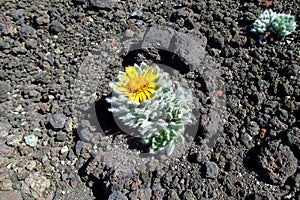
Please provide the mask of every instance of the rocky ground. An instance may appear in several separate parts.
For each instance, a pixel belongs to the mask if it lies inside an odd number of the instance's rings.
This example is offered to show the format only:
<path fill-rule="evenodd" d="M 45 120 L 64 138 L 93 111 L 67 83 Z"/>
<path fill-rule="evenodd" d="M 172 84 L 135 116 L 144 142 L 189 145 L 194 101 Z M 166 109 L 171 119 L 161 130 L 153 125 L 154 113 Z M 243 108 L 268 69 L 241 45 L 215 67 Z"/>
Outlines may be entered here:
<path fill-rule="evenodd" d="M 300 17 L 300 6 L 298 1 L 265 0 L 235 1 L 200 0 L 194 1 L 139 1 L 99 0 L 7 1 L 0 2 L 0 47 L 1 51 L 0 90 L 0 199 L 190 199 L 300 199 L 300 170 L 299 166 L 300 140 L 299 118 L 300 94 L 300 42 L 299 21 L 295 32 L 283 38 L 271 33 L 266 39 L 267 43 L 263 45 L 258 42 L 258 36 L 250 31 L 253 21 L 268 7 L 277 12 L 290 13 Z M 199 101 L 199 125 L 188 130 L 195 132 L 193 141 L 179 149 L 180 155 L 168 157 L 164 155 L 150 159 L 149 155 L 141 156 L 136 139 L 125 134 L 115 123 L 104 99 L 112 93 L 108 85 L 123 67 L 141 61 L 153 62 L 169 66 L 177 77 L 190 85 Z M 31 134 L 37 137 L 37 144 L 24 140 Z"/>

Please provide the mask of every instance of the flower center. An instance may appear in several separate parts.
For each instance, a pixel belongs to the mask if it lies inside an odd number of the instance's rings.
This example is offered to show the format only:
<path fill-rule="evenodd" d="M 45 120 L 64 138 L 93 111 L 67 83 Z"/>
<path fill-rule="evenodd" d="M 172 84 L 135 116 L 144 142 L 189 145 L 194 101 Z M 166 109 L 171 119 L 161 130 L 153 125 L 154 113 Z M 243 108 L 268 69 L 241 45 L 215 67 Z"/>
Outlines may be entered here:
<path fill-rule="evenodd" d="M 126 86 L 130 92 L 135 93 L 139 93 L 144 91 L 147 87 L 147 86 L 149 83 L 144 77 L 140 76 L 136 77 L 132 79 L 128 82 Z"/>

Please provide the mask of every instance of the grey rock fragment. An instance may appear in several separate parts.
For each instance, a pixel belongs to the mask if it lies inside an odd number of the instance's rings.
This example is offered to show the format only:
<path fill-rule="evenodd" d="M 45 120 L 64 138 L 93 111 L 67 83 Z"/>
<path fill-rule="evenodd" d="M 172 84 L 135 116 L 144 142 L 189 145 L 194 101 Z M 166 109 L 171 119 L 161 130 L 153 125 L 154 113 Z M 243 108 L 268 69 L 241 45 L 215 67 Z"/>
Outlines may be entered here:
<path fill-rule="evenodd" d="M 4 81 L 0 81 L 0 103 L 6 101 L 8 96 L 8 91 L 10 90 L 10 86 L 5 82 Z"/>
<path fill-rule="evenodd" d="M 92 146 L 91 144 L 82 142 L 83 141 L 78 141 L 75 147 L 75 153 L 78 157 L 79 156 L 86 158 L 89 158 L 91 154 L 90 154 Z"/>
<path fill-rule="evenodd" d="M 177 193 L 175 189 L 171 189 L 168 193 L 169 193 L 168 198 L 169 199 L 176 200 L 180 200 L 180 198 L 179 198 Z"/>
<path fill-rule="evenodd" d="M 66 141 L 67 137 L 66 133 L 65 132 L 61 132 L 61 131 L 57 133 L 56 138 L 58 141 Z"/>
<path fill-rule="evenodd" d="M 56 20 L 55 20 L 51 22 L 50 29 L 53 33 L 57 33 L 61 32 L 65 30 L 65 26 L 60 22 Z"/>
<path fill-rule="evenodd" d="M 198 67 L 205 56 L 206 53 L 205 48 L 207 41 L 206 37 L 197 38 L 191 35 L 188 35 L 183 33 L 177 32 L 175 38 L 175 48 L 174 53 L 175 53 L 185 59 L 188 64 L 192 64 L 192 66 L 196 68 Z M 169 50 L 173 49 L 171 45 Z"/>
<path fill-rule="evenodd" d="M 71 148 L 67 156 L 67 158 L 70 160 L 74 160 L 72 159 L 76 158 L 76 156 L 73 150 Z"/>
<path fill-rule="evenodd" d="M 269 124 L 271 128 L 270 133 L 270 135 L 275 136 L 279 133 L 283 131 L 288 129 L 288 125 L 283 122 L 280 120 L 279 119 L 277 116 L 275 116 L 270 120 L 270 124 Z"/>
<path fill-rule="evenodd" d="M 158 50 L 158 49 L 165 50 L 169 50 L 172 38 L 173 38 L 174 34 L 173 30 L 166 28 L 160 28 L 153 27 L 149 28 L 145 35 L 144 39 L 142 43 L 141 48 L 144 49 L 149 52 L 150 51 L 155 49 Z"/>
<path fill-rule="evenodd" d="M 176 21 L 175 20 L 180 18 L 181 17 L 186 18 L 192 15 L 193 14 L 194 14 L 192 9 L 190 9 L 186 7 L 182 8 L 181 8 L 177 10 L 177 11 L 173 13 L 171 19 L 172 17 L 172 21 Z"/>
<path fill-rule="evenodd" d="M 263 127 L 267 127 L 269 124 L 270 119 L 271 121 L 271 116 L 265 113 L 259 113 L 258 116 L 257 120 L 260 126 Z"/>
<path fill-rule="evenodd" d="M 165 50 L 176 54 L 182 58 L 186 63 L 186 64 L 190 65 L 194 67 L 198 67 L 205 56 L 205 48 L 207 41 L 206 37 L 197 38 L 192 35 L 188 35 L 180 32 L 177 32 L 172 29 L 164 28 L 150 27 L 146 33 L 141 47 L 151 54 L 158 54 L 157 50 Z M 160 60 L 159 55 L 154 58 Z"/>
<path fill-rule="evenodd" d="M 2 40 L 0 40 L 0 50 L 9 49 L 11 46 L 9 42 Z"/>
<path fill-rule="evenodd" d="M 132 171 L 128 168 L 122 167 L 118 167 L 115 171 L 113 175 L 111 175 L 115 178 L 120 179 L 129 179 L 133 176 Z"/>
<path fill-rule="evenodd" d="M 219 34 L 215 34 L 211 37 L 212 43 L 212 47 L 218 49 L 222 49 L 224 46 L 225 41 L 224 37 Z"/>
<path fill-rule="evenodd" d="M 132 38 L 134 35 L 135 34 L 132 30 L 128 29 L 127 29 L 124 34 L 125 37 L 128 38 Z"/>
<path fill-rule="evenodd" d="M 214 162 L 208 162 L 205 164 L 206 170 L 206 177 L 209 178 L 216 178 L 219 172 L 219 168 L 217 164 Z"/>
<path fill-rule="evenodd" d="M 211 154 L 211 149 L 205 144 L 204 144 L 200 147 L 197 157 L 197 161 L 200 163 L 205 163 L 210 160 Z"/>
<path fill-rule="evenodd" d="M 33 49 L 37 48 L 37 40 L 31 38 L 31 39 L 26 40 L 25 44 L 27 48 L 32 48 Z"/>
<path fill-rule="evenodd" d="M 125 18 L 126 16 L 126 12 L 123 10 L 117 10 L 114 15 L 119 18 Z"/>
<path fill-rule="evenodd" d="M 20 194 L 16 191 L 12 190 L 13 191 L 0 191 L 1 200 L 2 199 L 6 199 L 17 200 L 21 200 L 23 199 Z"/>
<path fill-rule="evenodd" d="M 266 147 L 265 145 L 261 150 L 258 156 L 257 155 L 258 170 L 265 179 L 271 183 L 276 185 L 280 185 L 285 183 L 288 177 L 292 176 L 296 171 L 298 166 L 297 162 L 298 162 L 296 157 L 295 157 L 293 153 L 288 146 L 282 144 L 280 140 L 276 140 L 268 143 Z"/>
<path fill-rule="evenodd" d="M 90 0 L 90 5 L 95 8 L 106 9 L 112 9 L 114 7 L 117 2 L 117 0 Z"/>
<path fill-rule="evenodd" d="M 209 116 L 205 114 L 201 116 L 200 120 L 200 124 L 203 128 L 204 129 L 203 134 L 204 135 L 208 138 L 210 138 L 214 136 L 217 136 L 218 130 L 220 127 L 220 123 L 221 119 L 218 112 L 214 110 L 210 110 Z"/>
<path fill-rule="evenodd" d="M 152 187 L 152 198 L 155 199 L 163 199 L 163 198 L 165 195 L 166 190 L 162 187 L 160 183 L 154 183 Z"/>
<path fill-rule="evenodd" d="M 13 27 L 12 23 L 0 23 L 0 29 L 1 33 L 3 33 L 5 35 L 13 34 L 15 30 L 14 25 Z"/>
<path fill-rule="evenodd" d="M 15 9 L 17 10 L 13 10 L 9 13 L 14 19 L 16 21 L 20 19 L 24 16 L 25 9 Z"/>
<path fill-rule="evenodd" d="M 109 195 L 108 200 L 127 200 L 128 199 L 122 192 L 118 191 L 115 191 L 113 192 Z"/>
<path fill-rule="evenodd" d="M 268 81 L 261 79 L 257 82 L 257 83 L 259 91 L 265 91 L 270 87 L 270 83 Z"/>
<path fill-rule="evenodd" d="M 152 172 L 156 170 L 159 163 L 160 162 L 156 159 L 152 159 L 154 160 L 150 160 L 147 164 L 148 165 L 146 165 L 148 170 Z"/>
<path fill-rule="evenodd" d="M 9 133 L 9 131 L 10 131 L 12 127 L 10 123 L 6 122 L 0 122 L 0 138 L 2 138 L 6 137 Z"/>
<path fill-rule="evenodd" d="M 36 18 L 36 23 L 39 25 L 49 24 L 50 22 L 50 16 L 46 13 L 48 12 L 41 13 L 44 14 Z"/>
<path fill-rule="evenodd" d="M 143 14 L 144 13 L 140 10 L 136 10 L 132 12 L 131 15 L 133 17 L 138 16 L 136 17 L 141 17 Z"/>
<path fill-rule="evenodd" d="M 250 146 L 248 145 L 250 145 L 253 138 L 247 133 L 241 133 L 241 137 L 240 138 L 243 143 L 248 147 Z"/>
<path fill-rule="evenodd" d="M 248 131 L 249 135 L 254 136 L 258 134 L 259 134 L 260 128 L 258 124 L 254 121 L 250 121 L 247 126 L 247 133 Z"/>
<path fill-rule="evenodd" d="M 25 41 L 29 39 L 35 39 L 37 38 L 37 34 L 35 29 L 32 27 L 24 24 L 19 30 L 19 35 L 22 40 Z"/>
<path fill-rule="evenodd" d="M 85 128 L 81 129 L 78 133 L 79 136 L 82 141 L 86 142 L 90 142 L 92 137 L 93 137 L 93 133 L 90 132 L 88 128 Z"/>
<path fill-rule="evenodd" d="M 40 199 L 41 197 L 41 196 L 46 189 L 49 188 L 51 183 L 49 179 L 42 175 L 38 172 L 37 172 L 30 174 L 25 180 L 25 184 L 23 185 L 22 186 L 25 192 L 26 193 L 31 194 L 34 198 L 35 199 Z M 25 188 L 26 186 L 26 190 Z"/>
<path fill-rule="evenodd" d="M 50 123 L 54 129 L 62 129 L 64 126 L 66 122 L 66 116 L 62 113 L 55 113 L 51 119 L 50 118 Z"/>
<path fill-rule="evenodd" d="M 137 199 L 150 200 L 151 198 L 151 189 L 147 188 L 149 189 L 137 189 L 137 190 L 130 193 L 129 196 L 130 199 Z"/>
<path fill-rule="evenodd" d="M 11 147 L 7 146 L 3 140 L 0 140 L 0 155 L 3 159 L 5 157 L 9 157 L 13 156 L 14 149 Z"/>
<path fill-rule="evenodd" d="M 286 137 L 287 135 L 288 144 L 292 150 L 293 150 L 295 155 L 298 156 L 300 155 L 300 129 L 297 127 L 293 127 L 293 128 L 288 130 Z"/>
<path fill-rule="evenodd" d="M 24 137 L 20 134 L 16 135 L 14 134 L 12 135 L 8 135 L 6 140 L 6 144 L 10 146 L 18 146 L 22 140 L 23 138 Z"/>
<path fill-rule="evenodd" d="M 195 195 L 193 194 L 192 190 L 186 190 L 183 195 L 183 199 L 186 200 L 196 200 L 197 199 Z"/>

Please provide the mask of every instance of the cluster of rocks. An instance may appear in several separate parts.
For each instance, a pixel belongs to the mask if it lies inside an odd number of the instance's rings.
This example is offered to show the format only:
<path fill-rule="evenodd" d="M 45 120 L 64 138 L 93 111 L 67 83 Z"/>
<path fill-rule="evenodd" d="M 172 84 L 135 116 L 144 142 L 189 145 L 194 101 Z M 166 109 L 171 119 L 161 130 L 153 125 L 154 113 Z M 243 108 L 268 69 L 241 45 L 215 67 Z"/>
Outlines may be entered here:
<path fill-rule="evenodd" d="M 299 166 L 299 93 L 299 45 L 295 42 L 299 37 L 299 31 L 284 38 L 277 38 L 272 35 L 267 38 L 267 45 L 260 46 L 256 36 L 250 32 L 251 24 L 265 8 L 259 2 L 245 1 L 183 1 L 162 2 L 157 0 L 150 2 L 145 1 L 87 0 L 36 2 L 26 0 L 1 2 L 0 12 L 0 158 L 0 197 L 6 199 L 161 199 L 165 197 L 172 199 L 194 199 L 279 198 L 294 199 L 299 198 L 300 179 Z M 124 66 L 141 61 L 157 62 L 173 67 L 178 73 L 176 78 L 184 80 L 194 88 L 195 95 L 199 100 L 199 128 L 190 144 L 181 148 L 183 156 L 169 158 L 162 156 L 156 159 L 140 159 L 135 140 L 123 133 L 114 122 L 105 99 L 110 93 L 109 83 Z M 280 1 L 272 3 L 272 9 L 280 11 L 290 10 L 295 15 L 300 8 L 296 0 L 286 3 Z M 36 145 L 27 145 L 25 138 L 33 134 L 37 139 Z"/>

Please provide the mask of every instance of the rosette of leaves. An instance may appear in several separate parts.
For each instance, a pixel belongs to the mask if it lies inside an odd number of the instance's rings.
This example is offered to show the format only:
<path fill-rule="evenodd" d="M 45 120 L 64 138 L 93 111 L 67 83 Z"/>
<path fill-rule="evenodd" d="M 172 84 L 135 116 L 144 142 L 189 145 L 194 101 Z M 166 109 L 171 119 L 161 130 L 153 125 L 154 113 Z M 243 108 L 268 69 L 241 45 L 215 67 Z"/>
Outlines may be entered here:
<path fill-rule="evenodd" d="M 271 10 L 266 10 L 258 17 L 260 18 L 256 19 L 251 30 L 252 32 L 257 33 L 264 34 L 267 30 L 271 28 L 273 20 L 276 18 L 277 14 Z"/>
<path fill-rule="evenodd" d="M 270 30 L 277 33 L 281 36 L 285 36 L 289 34 L 293 31 L 295 30 L 296 26 L 295 17 L 289 14 L 285 14 L 281 13 L 276 15 L 278 16 L 273 20 L 272 25 L 272 29 Z"/>
<path fill-rule="evenodd" d="M 110 111 L 126 126 L 137 129 L 140 137 L 142 137 L 144 142 L 150 145 L 149 153 L 153 153 L 157 151 L 166 150 L 169 155 L 173 152 L 176 142 L 184 143 L 184 132 L 186 124 L 191 124 L 195 121 L 192 112 L 193 108 L 195 108 L 194 98 L 190 89 L 184 88 L 176 81 L 172 81 L 168 73 L 161 70 L 158 66 L 154 66 L 152 70 L 157 78 L 155 81 L 156 88 L 151 88 L 154 90 L 152 96 L 148 99 L 138 102 L 133 100 L 129 100 L 128 95 L 118 90 L 120 80 L 123 80 L 124 73 L 121 71 L 116 81 L 111 84 L 114 93 L 112 97 L 107 99 L 107 100 L 111 105 Z M 141 63 L 139 67 L 136 63 L 134 66 L 139 74 L 143 75 L 149 67 L 146 63 Z"/>
<path fill-rule="evenodd" d="M 271 31 L 281 36 L 285 36 L 289 34 L 293 31 L 295 30 L 296 26 L 295 17 L 289 14 L 279 13 L 274 12 L 270 9 L 271 10 L 265 10 L 253 24 L 253 28 L 251 30 L 252 32 L 257 33 L 264 34 L 268 31 Z"/>

